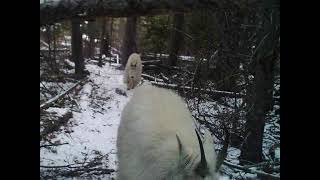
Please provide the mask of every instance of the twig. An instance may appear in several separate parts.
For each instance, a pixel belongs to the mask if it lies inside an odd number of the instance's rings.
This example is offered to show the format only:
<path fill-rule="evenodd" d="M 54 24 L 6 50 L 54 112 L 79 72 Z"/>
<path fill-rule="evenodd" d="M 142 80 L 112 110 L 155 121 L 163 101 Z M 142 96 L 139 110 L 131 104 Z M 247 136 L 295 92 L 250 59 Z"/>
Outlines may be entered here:
<path fill-rule="evenodd" d="M 68 144 L 70 143 L 63 143 L 61 144 L 51 144 L 45 145 L 41 145 L 40 148 L 54 146 L 58 146 Z"/>

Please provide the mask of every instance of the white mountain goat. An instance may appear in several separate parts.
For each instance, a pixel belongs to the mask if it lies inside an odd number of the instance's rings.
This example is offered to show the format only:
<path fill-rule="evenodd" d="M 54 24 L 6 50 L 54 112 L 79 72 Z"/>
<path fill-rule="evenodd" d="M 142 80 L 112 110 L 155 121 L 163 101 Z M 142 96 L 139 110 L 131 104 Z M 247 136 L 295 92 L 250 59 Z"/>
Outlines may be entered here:
<path fill-rule="evenodd" d="M 142 64 L 140 55 L 136 53 L 132 53 L 129 57 L 126 65 L 123 80 L 127 87 L 128 90 L 135 88 L 139 83 L 141 79 L 142 68 Z"/>
<path fill-rule="evenodd" d="M 216 180 L 218 176 L 216 172 L 216 156 L 210 132 L 206 131 L 203 143 L 195 129 L 192 116 L 182 98 L 181 98 L 173 92 L 169 90 L 148 85 L 143 85 L 135 89 L 132 98 L 127 104 L 122 112 L 120 125 L 118 131 L 117 143 L 118 167 L 118 180 L 199 180 Z"/>

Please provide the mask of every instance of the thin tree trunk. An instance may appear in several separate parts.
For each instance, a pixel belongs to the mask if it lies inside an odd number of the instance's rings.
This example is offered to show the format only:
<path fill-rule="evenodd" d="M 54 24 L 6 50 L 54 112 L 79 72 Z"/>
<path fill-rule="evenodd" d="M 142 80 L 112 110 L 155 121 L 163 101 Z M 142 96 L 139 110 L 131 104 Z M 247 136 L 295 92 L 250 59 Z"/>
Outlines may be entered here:
<path fill-rule="evenodd" d="M 129 17 L 131 18 L 127 18 L 127 21 L 125 27 L 125 31 L 124 38 L 122 43 L 121 52 L 121 60 L 122 68 L 124 68 L 127 62 L 129 56 L 133 53 L 137 51 L 136 37 L 137 35 L 136 31 L 137 17 Z"/>
<path fill-rule="evenodd" d="M 264 14 L 268 16 L 269 19 L 263 19 L 264 23 L 264 30 L 260 36 L 261 47 L 257 51 L 256 59 L 255 63 L 254 82 L 254 93 L 252 105 L 252 109 L 247 112 L 246 134 L 247 134 L 246 140 L 244 141 L 243 148 L 241 151 L 241 159 L 246 160 L 252 162 L 262 162 L 262 150 L 263 134 L 264 130 L 266 113 L 272 109 L 273 97 L 274 72 L 276 59 L 278 58 L 280 43 L 279 39 L 280 35 L 279 21 L 280 13 L 279 6 L 275 0 L 275 2 L 265 0 Z M 270 7 L 276 7 L 271 9 Z"/>
<path fill-rule="evenodd" d="M 173 18 L 173 26 L 171 30 L 171 35 L 169 45 L 169 54 L 168 65 L 172 66 L 176 66 L 177 65 L 179 49 L 180 51 L 181 47 L 184 37 L 182 33 L 184 24 L 184 14 L 175 14 Z"/>
<path fill-rule="evenodd" d="M 241 159 L 251 162 L 257 163 L 262 161 L 262 152 L 263 134 L 264 130 L 266 113 L 270 110 L 270 105 L 272 97 L 273 83 L 273 76 L 274 58 L 270 57 L 265 59 L 260 59 L 260 61 L 257 65 L 255 73 L 254 86 L 255 94 L 253 98 L 252 109 L 247 113 L 246 132 L 247 137 L 245 139 L 241 152 Z"/>
<path fill-rule="evenodd" d="M 51 53 L 51 29 L 49 24 L 46 28 L 47 30 L 47 35 L 48 49 L 48 54 L 50 65 L 52 65 L 51 58 L 52 60 Z"/>
<path fill-rule="evenodd" d="M 93 21 L 89 21 L 88 24 L 88 32 L 89 38 L 88 53 L 88 58 L 92 58 L 94 57 L 95 47 L 94 38 L 95 40 L 95 33 L 94 31 L 95 27 L 95 23 L 97 22 Z"/>
<path fill-rule="evenodd" d="M 56 59 L 56 40 L 55 29 L 55 25 L 53 25 L 52 27 L 53 29 L 53 33 L 52 31 L 53 37 L 53 60 L 55 63 Z"/>
<path fill-rule="evenodd" d="M 102 56 L 104 53 L 105 44 L 106 28 L 106 18 L 104 17 L 102 18 L 101 27 L 101 31 L 100 46 L 100 50 L 99 61 L 98 66 L 102 67 L 101 66 L 103 65 L 102 60 Z"/>
<path fill-rule="evenodd" d="M 110 26 L 109 35 L 110 33 L 109 40 L 110 47 L 109 52 L 111 58 L 111 53 L 113 45 L 113 41 L 112 43 L 113 39 L 112 40 L 113 31 L 113 26 L 114 20 L 115 19 L 111 18 L 110 22 Z M 111 61 L 109 61 L 109 64 L 111 64 Z"/>
<path fill-rule="evenodd" d="M 73 19 L 72 20 L 72 60 L 74 61 L 75 65 L 75 74 L 76 78 L 80 79 L 84 77 L 84 60 L 82 52 L 82 35 L 80 27 L 80 19 L 76 18 L 75 18 Z"/>
<path fill-rule="evenodd" d="M 52 27 L 53 28 L 52 32 L 53 40 L 53 61 L 52 59 L 53 65 L 54 65 L 53 70 L 58 73 L 59 72 L 59 68 L 56 59 L 57 61 L 56 52 L 57 48 L 57 44 L 56 40 L 57 42 L 56 33 L 56 28 L 54 24 Z"/>
<path fill-rule="evenodd" d="M 111 18 L 110 23 L 110 31 L 109 32 L 110 36 L 109 40 L 110 44 L 109 42 L 110 46 L 111 47 L 113 46 L 113 37 L 112 39 L 113 35 L 113 30 L 114 20 L 115 19 Z M 110 47 L 110 55 L 111 53 L 111 49 Z"/>

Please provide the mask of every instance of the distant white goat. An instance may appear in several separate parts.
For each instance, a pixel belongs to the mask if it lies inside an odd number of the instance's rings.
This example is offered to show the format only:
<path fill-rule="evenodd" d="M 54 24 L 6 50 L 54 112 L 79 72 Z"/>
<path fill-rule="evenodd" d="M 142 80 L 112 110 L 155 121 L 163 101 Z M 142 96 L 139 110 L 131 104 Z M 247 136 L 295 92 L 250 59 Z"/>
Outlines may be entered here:
<path fill-rule="evenodd" d="M 216 156 L 210 132 L 206 131 L 203 143 L 195 129 L 192 116 L 183 100 L 173 92 L 169 90 L 148 85 L 143 85 L 135 89 L 132 98 L 127 104 L 122 112 L 120 125 L 118 131 L 117 145 L 118 165 L 118 180 L 201 180 L 216 180 L 218 176 L 215 170 L 216 160 Z"/>
<path fill-rule="evenodd" d="M 134 53 L 129 56 L 125 69 L 124 76 L 123 80 L 126 85 L 127 83 L 127 89 L 129 90 L 135 88 L 139 83 L 141 79 L 142 68 L 142 64 L 141 59 L 139 54 L 135 53 Z"/>

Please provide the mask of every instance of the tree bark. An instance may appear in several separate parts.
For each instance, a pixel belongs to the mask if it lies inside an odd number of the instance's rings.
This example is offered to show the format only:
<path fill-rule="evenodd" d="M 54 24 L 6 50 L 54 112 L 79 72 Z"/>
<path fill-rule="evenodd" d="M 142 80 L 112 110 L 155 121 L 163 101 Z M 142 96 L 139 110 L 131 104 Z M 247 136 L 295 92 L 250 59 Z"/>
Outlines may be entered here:
<path fill-rule="evenodd" d="M 154 0 L 111 0 L 105 0 L 101 1 L 93 0 L 62 0 L 58 1 L 43 3 L 40 4 L 40 26 L 47 24 L 51 24 L 60 21 L 70 19 L 74 17 L 79 16 L 84 19 L 91 19 L 94 17 L 102 16 L 117 17 L 142 16 L 145 15 L 152 15 L 168 13 L 169 11 L 184 12 L 189 11 L 194 8 L 213 6 L 218 6 L 220 2 L 217 0 L 160 0 L 162 1 Z"/>
<path fill-rule="evenodd" d="M 171 30 L 171 35 L 169 45 L 169 52 L 168 65 L 172 66 L 176 66 L 177 64 L 178 58 L 178 54 L 181 47 L 182 43 L 184 39 L 183 32 L 182 34 L 184 23 L 184 14 L 182 13 L 178 13 L 180 14 L 175 14 L 173 18 L 173 26 Z"/>
<path fill-rule="evenodd" d="M 84 60 L 82 52 L 82 34 L 80 28 L 80 22 L 81 22 L 79 18 L 75 18 L 73 19 L 72 20 L 72 40 L 71 44 L 72 48 L 72 60 L 74 61 L 75 65 L 75 76 L 79 79 L 83 78 L 84 74 Z"/>
<path fill-rule="evenodd" d="M 98 66 L 100 66 L 101 67 L 103 63 L 102 62 L 102 56 L 104 53 L 105 44 L 106 42 L 105 43 L 106 39 L 105 40 L 106 32 L 106 18 L 104 17 L 102 18 L 101 27 L 101 31 L 100 46 L 100 52 Z"/>
<path fill-rule="evenodd" d="M 137 36 L 136 27 L 137 21 L 137 17 L 129 17 L 131 18 L 127 18 L 127 21 L 125 27 L 125 31 L 124 38 L 122 43 L 121 52 L 121 64 L 123 68 L 124 68 L 127 62 L 129 56 L 133 53 L 137 51 L 136 36 Z"/>
<path fill-rule="evenodd" d="M 88 51 L 88 58 L 93 58 L 95 53 L 95 44 L 94 40 L 96 37 L 95 32 L 95 28 L 96 22 L 94 21 L 89 21 L 88 24 L 88 34 L 89 38 Z"/>
<path fill-rule="evenodd" d="M 252 110 L 247 111 L 247 115 L 246 132 L 247 136 L 245 139 L 241 153 L 241 159 L 252 162 L 262 162 L 262 152 L 263 134 L 264 130 L 266 113 L 272 109 L 273 95 L 274 73 L 276 59 L 278 58 L 279 52 L 280 43 L 279 38 L 280 36 L 279 19 L 280 16 L 279 11 L 277 4 L 269 5 L 271 4 L 265 4 L 267 5 L 264 10 L 264 14 L 267 14 L 269 19 L 264 19 L 264 32 L 262 32 L 259 39 L 262 44 L 257 51 L 255 63 L 254 80 L 254 92 L 252 106 Z M 268 3 L 275 3 L 272 1 L 265 1 Z M 272 9 L 270 7 L 276 7 Z"/>

